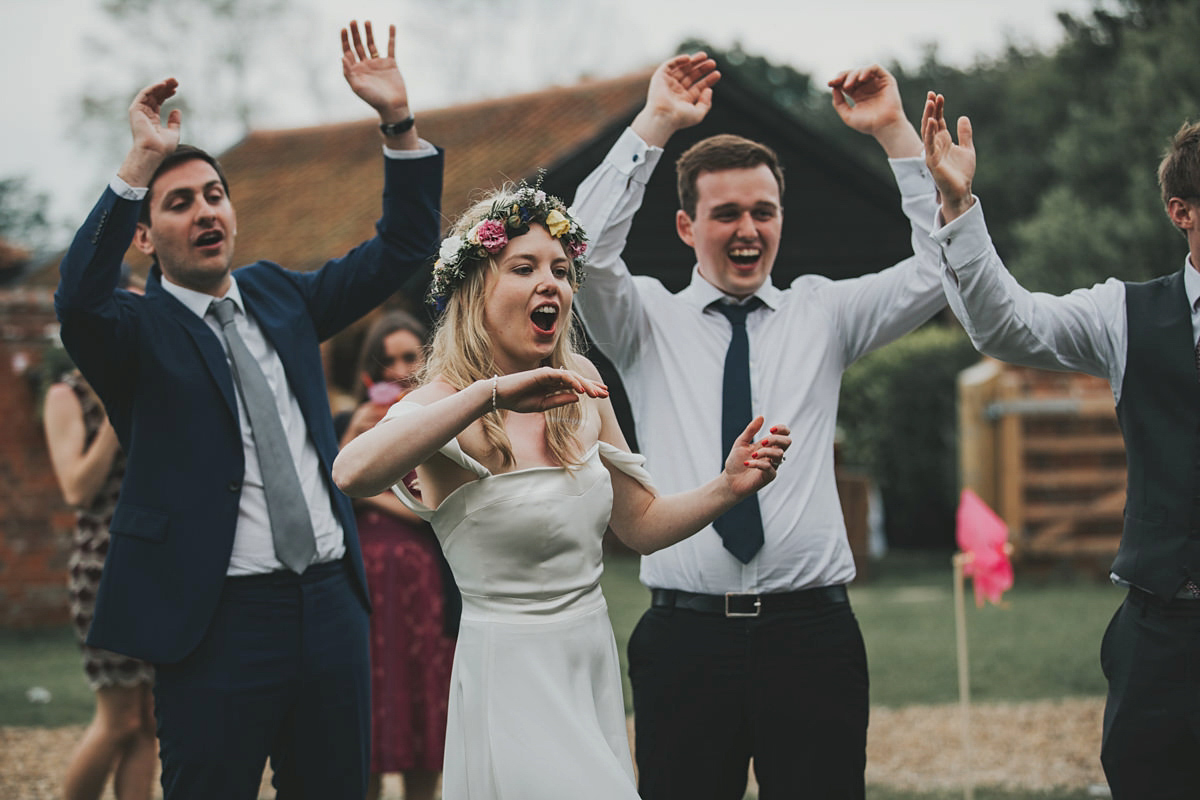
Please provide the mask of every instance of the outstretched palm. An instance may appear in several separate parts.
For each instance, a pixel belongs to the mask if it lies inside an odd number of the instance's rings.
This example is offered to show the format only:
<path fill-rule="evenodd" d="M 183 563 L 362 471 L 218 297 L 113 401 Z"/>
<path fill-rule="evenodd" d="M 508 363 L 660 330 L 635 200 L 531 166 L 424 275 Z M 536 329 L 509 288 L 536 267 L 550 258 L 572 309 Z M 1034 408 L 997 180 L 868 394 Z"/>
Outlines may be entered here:
<path fill-rule="evenodd" d="M 606 397 L 608 393 L 603 384 L 587 378 L 572 370 L 542 367 L 536 369 L 509 374 L 496 379 L 496 402 L 498 407 L 523 413 L 538 412 L 578 401 L 580 395 L 595 397 Z"/>
<path fill-rule="evenodd" d="M 971 124 L 967 117 L 960 117 L 957 124 L 959 143 L 955 143 L 946 123 L 944 115 L 944 96 L 929 92 L 922 119 L 922 133 L 926 154 L 926 163 L 942 196 L 944 217 L 952 218 L 969 208 L 972 202 L 971 189 L 976 167 L 976 161 Z"/>
<path fill-rule="evenodd" d="M 791 444 L 790 431 L 786 425 L 775 425 L 760 442 L 757 437 L 764 421 L 762 416 L 753 419 L 735 442 L 726 460 L 724 473 L 730 487 L 737 495 L 744 496 L 759 490 L 775 479 L 777 470 L 784 460 L 784 454 Z"/>
<path fill-rule="evenodd" d="M 376 49 L 371 22 L 365 22 L 365 46 L 356 22 L 352 22 L 349 31 L 343 29 L 341 33 L 343 52 L 343 71 L 345 79 L 357 95 L 382 114 L 391 111 L 407 109 L 408 103 L 406 87 L 395 60 L 395 26 L 389 26 L 389 38 L 386 56 L 381 56 Z"/>

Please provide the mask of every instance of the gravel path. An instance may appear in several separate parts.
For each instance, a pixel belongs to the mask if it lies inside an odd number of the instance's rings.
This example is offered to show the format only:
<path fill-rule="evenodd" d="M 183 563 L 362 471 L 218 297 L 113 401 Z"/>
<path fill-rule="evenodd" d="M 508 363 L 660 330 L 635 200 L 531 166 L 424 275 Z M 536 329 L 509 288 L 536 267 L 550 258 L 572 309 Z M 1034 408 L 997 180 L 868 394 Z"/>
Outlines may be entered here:
<path fill-rule="evenodd" d="M 1104 785 L 1099 756 L 1103 698 L 1078 698 L 1048 702 L 978 705 L 971 708 L 971 761 L 976 784 L 1030 790 L 1058 787 L 1081 788 Z M 962 722 L 958 706 L 915 706 L 898 709 L 872 708 L 868 747 L 867 782 L 914 790 L 930 790 L 961 787 L 963 755 Z M 0 798 L 7 800 L 57 800 L 63 766 L 83 729 L 78 726 L 51 729 L 0 727 Z M 398 779 L 389 775 L 384 792 L 385 800 L 399 800 L 402 796 Z M 274 794 L 265 780 L 262 798 L 273 798 Z"/>

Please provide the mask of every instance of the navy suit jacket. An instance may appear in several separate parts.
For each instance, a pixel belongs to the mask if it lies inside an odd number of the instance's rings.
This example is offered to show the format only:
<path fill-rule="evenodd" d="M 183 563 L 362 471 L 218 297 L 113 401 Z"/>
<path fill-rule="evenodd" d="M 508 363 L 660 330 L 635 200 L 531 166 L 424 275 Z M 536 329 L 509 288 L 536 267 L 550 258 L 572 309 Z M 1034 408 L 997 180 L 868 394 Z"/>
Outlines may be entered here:
<path fill-rule="evenodd" d="M 65 255 L 55 301 L 64 347 L 102 400 L 127 457 L 126 473 L 111 527 L 111 537 L 88 644 L 158 663 L 175 663 L 185 658 L 200 642 L 215 611 L 229 566 L 245 464 L 232 377 L 220 340 L 204 322 L 163 289 L 157 267 L 152 271 L 144 297 L 116 289 L 121 261 L 135 231 L 141 203 L 122 199 L 107 188 Z M 301 274 L 261 260 L 235 272 L 244 303 L 278 353 L 320 459 L 332 506 L 345 534 L 346 559 L 352 569 L 363 605 L 370 607 L 351 501 L 333 486 L 330 470 L 337 451 L 318 344 L 393 295 L 436 250 L 439 237 L 443 154 L 434 157 L 386 160 L 383 211 L 375 237 L 314 272 Z"/>

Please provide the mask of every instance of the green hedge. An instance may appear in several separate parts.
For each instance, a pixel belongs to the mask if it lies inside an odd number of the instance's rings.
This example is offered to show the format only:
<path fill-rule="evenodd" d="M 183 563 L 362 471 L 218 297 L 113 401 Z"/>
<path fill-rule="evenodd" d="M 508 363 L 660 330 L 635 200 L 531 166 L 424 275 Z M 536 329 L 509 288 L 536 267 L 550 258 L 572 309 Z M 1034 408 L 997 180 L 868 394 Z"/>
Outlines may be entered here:
<path fill-rule="evenodd" d="M 980 358 L 959 326 L 933 323 L 860 359 L 846 371 L 842 386 L 839 419 L 842 464 L 868 472 L 881 491 L 888 544 L 895 547 L 952 547 L 954 542 L 954 517 L 958 496 L 956 386 L 957 374 Z"/>

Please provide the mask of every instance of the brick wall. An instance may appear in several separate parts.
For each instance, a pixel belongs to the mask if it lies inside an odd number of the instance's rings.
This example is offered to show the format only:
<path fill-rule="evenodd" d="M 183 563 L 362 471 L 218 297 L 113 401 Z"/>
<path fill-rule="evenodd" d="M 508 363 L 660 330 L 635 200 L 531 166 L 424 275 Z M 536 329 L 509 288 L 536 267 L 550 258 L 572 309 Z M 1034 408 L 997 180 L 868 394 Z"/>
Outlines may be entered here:
<path fill-rule="evenodd" d="M 36 399 L 36 379 L 43 355 L 56 338 L 57 327 L 52 305 L 52 291 L 46 289 L 0 290 L 0 627 L 28 627 L 64 623 L 69 619 L 66 574 L 75 515 L 63 502 L 49 462 Z"/>

